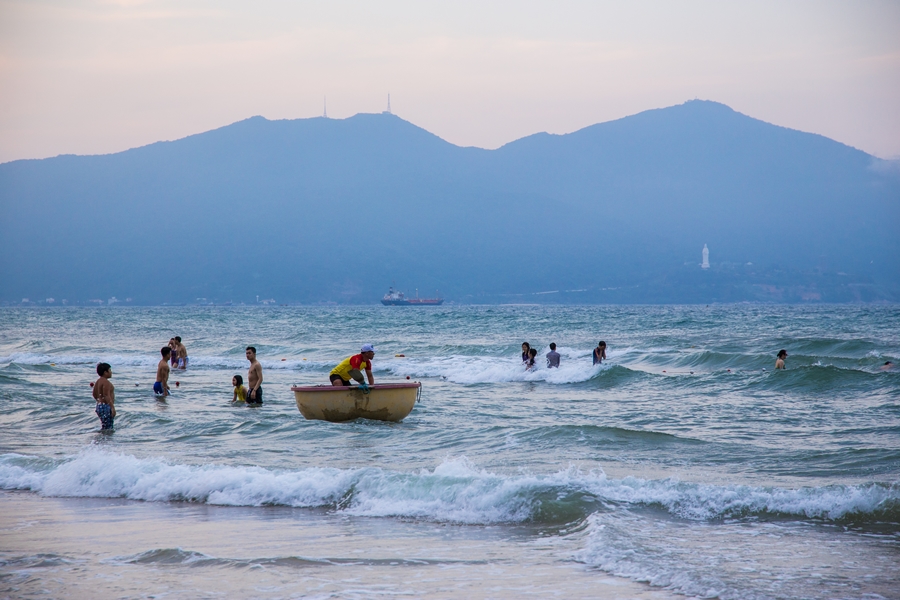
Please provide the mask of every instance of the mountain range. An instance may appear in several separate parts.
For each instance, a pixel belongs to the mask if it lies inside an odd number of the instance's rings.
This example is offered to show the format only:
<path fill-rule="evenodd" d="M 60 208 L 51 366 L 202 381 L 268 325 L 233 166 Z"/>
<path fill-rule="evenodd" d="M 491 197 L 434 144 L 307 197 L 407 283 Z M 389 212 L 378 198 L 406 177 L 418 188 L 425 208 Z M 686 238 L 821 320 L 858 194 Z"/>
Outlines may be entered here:
<path fill-rule="evenodd" d="M 64 300 L 73 304 L 116 297 L 137 304 L 211 302 L 374 303 L 392 284 L 410 294 L 439 295 L 458 303 L 608 302 L 675 303 L 749 301 L 803 302 L 900 301 L 900 168 L 828 138 L 768 124 L 711 101 L 693 101 L 594 125 L 566 135 L 534 134 L 493 150 L 456 146 L 392 114 L 361 114 L 342 120 L 319 118 L 271 121 L 257 116 L 209 132 L 107 155 L 21 160 L 0 165 L 0 235 L 8 247 L 0 259 L 0 302 Z M 699 267 L 704 243 L 710 250 L 710 269 Z"/>

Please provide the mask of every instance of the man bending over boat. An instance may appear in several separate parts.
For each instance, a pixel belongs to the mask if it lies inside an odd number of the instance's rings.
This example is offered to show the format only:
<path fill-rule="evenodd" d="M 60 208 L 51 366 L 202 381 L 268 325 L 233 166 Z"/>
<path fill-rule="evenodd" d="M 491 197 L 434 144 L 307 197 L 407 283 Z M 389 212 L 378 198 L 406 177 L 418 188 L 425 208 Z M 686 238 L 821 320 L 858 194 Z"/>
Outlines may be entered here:
<path fill-rule="evenodd" d="M 368 385 L 374 385 L 374 380 L 372 372 L 372 360 L 375 354 L 374 348 L 370 343 L 362 346 L 360 354 L 354 355 L 345 359 L 334 368 L 330 374 L 330 380 L 333 386 L 349 386 L 351 378 L 356 381 L 362 386 L 366 385 L 363 377 L 362 370 L 365 370 L 366 377 L 368 380 Z"/>

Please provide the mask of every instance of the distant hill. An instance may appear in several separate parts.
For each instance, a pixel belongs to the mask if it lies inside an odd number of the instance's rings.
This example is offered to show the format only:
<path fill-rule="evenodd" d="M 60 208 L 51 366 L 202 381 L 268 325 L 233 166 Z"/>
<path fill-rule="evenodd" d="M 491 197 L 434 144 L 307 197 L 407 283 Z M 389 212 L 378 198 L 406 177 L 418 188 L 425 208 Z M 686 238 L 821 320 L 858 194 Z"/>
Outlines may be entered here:
<path fill-rule="evenodd" d="M 878 159 L 827 138 L 767 124 L 714 102 L 693 101 L 589 127 L 567 135 L 535 134 L 491 151 L 455 146 L 391 114 L 361 114 L 341 121 L 322 118 L 270 121 L 257 116 L 210 132 L 103 156 L 65 156 L 0 164 L 0 233 L 7 249 L 0 259 L 0 302 L 67 298 L 72 303 L 115 296 L 136 303 L 254 301 L 372 303 L 391 286 L 461 302 L 596 302 L 857 301 L 900 300 L 900 173 Z M 699 269 L 702 244 L 709 244 L 711 269 Z"/>

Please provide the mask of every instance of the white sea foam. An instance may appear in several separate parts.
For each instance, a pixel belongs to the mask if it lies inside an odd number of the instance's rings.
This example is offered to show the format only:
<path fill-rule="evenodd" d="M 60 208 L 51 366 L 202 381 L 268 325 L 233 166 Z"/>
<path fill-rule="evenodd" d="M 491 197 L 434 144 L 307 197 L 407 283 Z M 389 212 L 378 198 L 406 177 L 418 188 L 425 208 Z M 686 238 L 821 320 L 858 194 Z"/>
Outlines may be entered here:
<path fill-rule="evenodd" d="M 459 355 L 424 358 L 412 358 L 399 361 L 391 360 L 376 366 L 386 370 L 395 375 L 405 376 L 442 378 L 457 384 L 472 384 L 502 382 L 520 382 L 539 381 L 555 384 L 566 384 L 587 381 L 595 377 L 604 370 L 609 368 L 610 364 L 595 365 L 591 363 L 590 352 L 558 348 L 562 358 L 559 368 L 547 368 L 545 355 L 549 348 L 545 348 L 538 354 L 535 370 L 527 371 L 518 357 L 465 356 Z M 627 349 L 611 354 L 610 358 L 623 355 Z"/>
<path fill-rule="evenodd" d="M 176 464 L 155 458 L 142 458 L 91 448 L 63 461 L 55 463 L 14 454 L 0 455 L 0 489 L 29 489 L 46 496 L 111 497 L 150 501 L 190 501 L 224 505 L 260 506 L 269 504 L 302 507 L 330 506 L 358 516 L 393 516 L 465 523 L 521 522 L 536 518 L 542 504 L 571 494 L 591 496 L 602 503 L 626 506 L 661 506 L 674 515 L 694 521 L 775 513 L 797 517 L 835 519 L 854 513 L 868 513 L 900 503 L 900 486 L 875 484 L 792 489 L 697 484 L 674 480 L 610 479 L 601 471 L 585 472 L 572 468 L 551 474 L 499 475 L 476 468 L 464 459 L 448 459 L 434 469 L 407 473 L 374 468 L 346 469 L 312 467 L 293 471 L 279 471 L 242 466 Z"/>

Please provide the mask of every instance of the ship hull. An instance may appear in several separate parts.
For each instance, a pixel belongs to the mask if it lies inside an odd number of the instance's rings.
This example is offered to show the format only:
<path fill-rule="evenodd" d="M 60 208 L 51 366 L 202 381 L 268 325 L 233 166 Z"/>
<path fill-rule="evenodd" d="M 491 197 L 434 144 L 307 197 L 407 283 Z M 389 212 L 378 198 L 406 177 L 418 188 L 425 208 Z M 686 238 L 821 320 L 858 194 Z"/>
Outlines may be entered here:
<path fill-rule="evenodd" d="M 444 299 L 412 299 L 392 300 L 382 299 L 381 301 L 383 305 L 388 306 L 438 306 L 444 303 Z"/>

